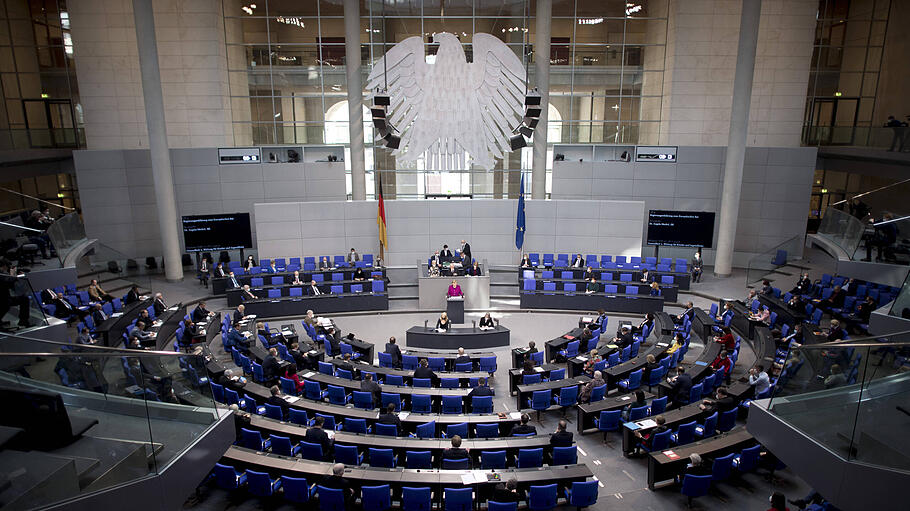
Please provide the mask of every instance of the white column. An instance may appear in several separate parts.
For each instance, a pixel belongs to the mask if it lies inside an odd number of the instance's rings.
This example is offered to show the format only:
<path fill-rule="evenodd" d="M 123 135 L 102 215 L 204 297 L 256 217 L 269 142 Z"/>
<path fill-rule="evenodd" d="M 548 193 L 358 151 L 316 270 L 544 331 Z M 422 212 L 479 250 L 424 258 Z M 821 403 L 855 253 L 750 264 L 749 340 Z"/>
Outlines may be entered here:
<path fill-rule="evenodd" d="M 352 182 L 352 200 L 365 200 L 365 163 L 363 117 L 362 111 L 363 105 L 363 89 L 361 72 L 360 23 L 359 0 L 344 0 L 345 56 L 349 118 L 349 124 Z"/>
<path fill-rule="evenodd" d="M 741 187 L 751 99 L 756 52 L 761 10 L 761 0 L 743 0 L 731 113 L 731 118 L 724 170 L 724 178 L 717 246 L 714 270 L 715 276 L 728 277 L 732 273 L 733 255 L 740 203 Z"/>
<path fill-rule="evenodd" d="M 537 0 L 536 22 L 534 50 L 535 64 L 535 84 L 541 96 L 541 115 L 533 136 L 532 188 L 531 199 L 545 199 L 546 193 L 547 124 L 549 92 L 550 49 L 551 31 L 552 0 Z"/>
<path fill-rule="evenodd" d="M 177 213 L 172 167 L 170 162 L 157 47 L 152 0 L 133 0 L 133 5 L 142 88 L 143 92 L 155 195 L 166 277 L 170 281 L 182 280 L 184 275 L 178 236 Z"/>

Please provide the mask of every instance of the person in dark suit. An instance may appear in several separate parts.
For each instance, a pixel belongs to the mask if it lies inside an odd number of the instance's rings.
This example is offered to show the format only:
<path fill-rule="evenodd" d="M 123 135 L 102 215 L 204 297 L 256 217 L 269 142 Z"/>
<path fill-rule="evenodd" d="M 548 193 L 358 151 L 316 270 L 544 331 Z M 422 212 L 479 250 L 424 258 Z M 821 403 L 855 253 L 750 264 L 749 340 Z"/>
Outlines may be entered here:
<path fill-rule="evenodd" d="M 389 354 L 391 357 L 393 367 L 397 368 L 401 368 L 402 355 L 400 350 L 396 343 L 396 339 L 393 335 L 389 340 L 385 347 L 385 353 Z"/>
<path fill-rule="evenodd" d="M 328 259 L 328 257 L 322 257 L 320 260 L 319 265 L 319 269 L 322 270 L 326 270 L 331 269 L 332 265 Z"/>
<path fill-rule="evenodd" d="M 372 394 L 374 407 L 379 407 L 381 404 L 381 389 L 380 385 L 373 381 L 373 374 L 364 373 L 360 388 L 360 391 L 365 392 L 369 392 Z"/>
<path fill-rule="evenodd" d="M 468 396 L 473 407 L 473 397 L 494 396 L 493 390 L 487 385 L 487 378 L 481 377 L 478 381 L 478 386 L 472 389 Z"/>
<path fill-rule="evenodd" d="M 516 503 L 525 500 L 524 493 L 518 489 L 518 480 L 514 477 L 504 482 L 501 482 L 495 487 L 491 501 L 502 503 Z"/>
<path fill-rule="evenodd" d="M 453 255 L 447 244 L 446 244 L 440 252 L 440 258 L 441 258 L 443 262 L 451 261 L 453 259 Z"/>
<path fill-rule="evenodd" d="M 600 308 L 602 309 L 598 309 L 598 316 L 594 321 L 592 325 L 594 329 L 598 329 L 599 327 L 602 331 L 608 322 L 608 316 L 604 309 Z"/>
<path fill-rule="evenodd" d="M 347 255 L 347 260 L 348 266 L 355 267 L 355 263 L 360 261 L 360 256 L 353 247 Z"/>
<path fill-rule="evenodd" d="M 437 375 L 428 367 L 428 363 L 427 359 L 420 359 L 418 366 L 414 371 L 412 378 L 427 378 L 431 380 L 432 384 L 436 385 L 435 384 L 438 379 Z"/>
<path fill-rule="evenodd" d="M 127 305 L 140 301 L 140 294 L 138 285 L 132 285 L 127 294 L 125 299 L 124 304 Z"/>
<path fill-rule="evenodd" d="M 480 319 L 479 324 L 480 327 L 486 327 L 493 328 L 494 326 L 494 321 L 489 312 L 488 312 Z"/>
<path fill-rule="evenodd" d="M 270 388 L 270 395 L 265 402 L 266 403 L 271 405 L 280 407 L 282 409 L 282 413 L 283 417 L 287 417 L 289 405 L 287 401 L 281 397 L 280 389 L 276 384 Z"/>
<path fill-rule="evenodd" d="M 362 281 L 366 280 L 366 274 L 363 270 L 363 268 L 357 267 L 352 274 L 352 280 L 357 281 Z"/>
<path fill-rule="evenodd" d="M 258 296 L 251 292 L 250 285 L 243 285 L 241 293 L 241 298 L 243 301 L 256 300 L 258 299 Z"/>
<path fill-rule="evenodd" d="M 206 257 L 202 257 L 199 266 L 197 270 L 197 278 L 203 283 L 206 288 L 208 288 L 208 282 L 211 275 L 211 268 L 208 261 Z"/>
<path fill-rule="evenodd" d="M 162 293 L 159 292 L 155 294 L 153 305 L 156 317 L 161 315 L 166 309 L 167 311 L 167 306 L 163 299 Z"/>
<path fill-rule="evenodd" d="M 323 294 L 322 290 L 320 289 L 315 280 L 311 280 L 310 286 L 306 288 L 306 294 L 309 296 L 318 296 Z"/>
<path fill-rule="evenodd" d="M 246 271 L 249 272 L 253 267 L 257 266 L 257 264 L 253 256 L 249 255 L 244 265 Z"/>
<path fill-rule="evenodd" d="M 270 382 L 275 381 L 278 379 L 280 371 L 280 363 L 277 357 L 278 353 L 277 348 L 270 348 L 268 354 L 263 361 L 262 364 L 263 373 L 265 382 Z"/>
<path fill-rule="evenodd" d="M 396 408 L 395 403 L 389 403 L 386 408 L 384 413 L 381 413 L 379 417 L 377 422 L 381 424 L 395 425 L 400 433 L 402 431 L 402 427 L 401 422 L 395 410 Z"/>
<path fill-rule="evenodd" d="M 342 358 L 342 361 L 336 366 L 338 370 L 339 369 L 345 370 L 350 372 L 353 374 L 354 370 L 351 361 L 351 353 L 345 353 Z"/>
<path fill-rule="evenodd" d="M 316 444 L 321 445 L 323 454 L 325 460 L 333 460 L 332 447 L 332 441 L 323 429 L 325 418 L 317 415 L 314 420 L 314 423 L 312 427 L 308 428 L 304 436 L 304 441 Z"/>
<path fill-rule="evenodd" d="M 340 342 L 340 334 L 334 327 L 330 327 L 324 334 L 326 339 L 329 343 L 329 346 L 332 352 L 326 355 L 335 356 L 341 353 Z"/>
<path fill-rule="evenodd" d="M 584 259 L 580 253 L 579 253 L 574 258 L 571 266 L 575 268 L 580 268 L 584 267 Z"/>
<path fill-rule="evenodd" d="M 583 275 L 583 279 L 586 280 L 596 279 L 594 271 L 592 267 L 588 266 L 585 271 Z"/>
<path fill-rule="evenodd" d="M 191 316 L 192 320 L 197 323 L 206 321 L 211 314 L 213 314 L 206 309 L 206 304 L 204 301 L 200 301 L 194 309 Z"/>
<path fill-rule="evenodd" d="M 463 347 L 459 347 L 457 352 L 458 354 L 454 362 L 456 364 L 471 363 L 472 361 L 471 357 L 466 355 Z"/>
<path fill-rule="evenodd" d="M 428 263 L 430 267 L 434 266 L 434 262 L 436 266 L 441 266 L 442 262 L 441 255 L 440 257 L 440 252 L 437 250 L 430 258 Z"/>
<path fill-rule="evenodd" d="M 220 278 L 227 277 L 228 273 L 225 269 L 223 263 L 219 262 L 213 271 L 213 277 L 216 278 Z"/>
<path fill-rule="evenodd" d="M 345 500 L 345 508 L 350 509 L 353 505 L 355 500 L 355 491 L 347 480 L 343 476 L 345 468 L 344 464 L 337 463 L 332 466 L 332 475 L 324 477 L 320 485 L 326 488 L 342 490 Z"/>
<path fill-rule="evenodd" d="M 556 431 L 550 436 L 550 445 L 553 447 L 569 447 L 574 444 L 573 433 L 568 431 L 567 430 L 567 422 L 565 419 L 561 419 L 558 423 Z"/>
<path fill-rule="evenodd" d="M 92 318 L 95 324 L 99 325 L 108 318 L 108 315 L 104 312 L 101 304 L 95 304 L 92 311 Z"/>
<path fill-rule="evenodd" d="M 249 354 L 250 341 L 238 331 L 239 323 L 235 321 L 227 333 L 227 342 L 228 346 L 232 346 L 245 354 Z"/>
<path fill-rule="evenodd" d="M 80 312 L 60 294 L 56 292 L 52 289 L 48 288 L 43 290 L 41 293 L 42 303 L 49 305 L 54 305 L 55 309 L 54 316 L 55 316 L 61 319 L 66 319 L 75 314 Z M 81 315 L 84 317 L 85 313 Z"/>
<path fill-rule="evenodd" d="M 614 343 L 621 349 L 625 348 L 633 343 L 633 337 L 631 332 L 627 326 L 623 326 L 620 331 L 620 335 L 613 339 Z"/>
<path fill-rule="evenodd" d="M 229 276 L 232 288 L 237 288 L 241 287 L 239 282 L 236 277 L 233 271 L 229 272 Z"/>
<path fill-rule="evenodd" d="M 471 276 L 478 276 L 482 275 L 482 272 L 480 268 L 478 263 L 475 261 L 473 263 L 468 269 L 466 273 Z"/>
<path fill-rule="evenodd" d="M 290 284 L 295 285 L 303 285 L 303 283 L 300 278 L 300 273 L 296 269 L 293 273 Z"/>
<path fill-rule="evenodd" d="M 668 428 L 665 424 L 666 420 L 663 415 L 659 415 L 654 418 L 654 420 L 657 426 L 644 433 L 639 430 L 634 431 L 634 436 L 640 440 L 643 445 L 650 447 L 652 441 L 655 435 L 662 433 L 668 430 Z M 636 453 L 640 450 L 636 444 L 636 446 Z"/>
<path fill-rule="evenodd" d="M 472 261 L 472 257 L 471 248 L 469 244 L 465 240 L 461 240 L 461 252 L 463 260 L 465 265 L 470 265 Z"/>
<path fill-rule="evenodd" d="M 235 375 L 233 369 L 227 369 L 221 377 L 219 383 L 226 388 L 237 391 L 238 395 L 248 381 L 241 375 Z"/>
<path fill-rule="evenodd" d="M 520 267 L 523 268 L 531 268 L 532 264 L 527 254 L 525 254 L 522 259 L 520 263 Z"/>
<path fill-rule="evenodd" d="M 535 426 L 529 424 L 530 419 L 530 415 L 522 413 L 519 424 L 514 426 L 510 432 L 510 436 L 530 434 L 536 435 L 537 431 Z"/>
<path fill-rule="evenodd" d="M 693 384 L 691 376 L 687 374 L 682 366 L 677 367 L 677 376 L 667 380 L 671 385 L 670 395 L 671 399 L 671 406 L 679 407 L 687 403 L 690 390 Z"/>
<path fill-rule="evenodd" d="M 680 314 L 675 317 L 675 323 L 682 324 L 685 318 L 688 318 L 690 322 L 694 319 L 694 305 L 692 301 L 688 301 L 685 305 L 685 310 Z"/>
<path fill-rule="evenodd" d="M 243 320 L 245 316 L 245 307 L 243 304 L 239 304 L 233 314 L 233 321 L 236 325 L 236 323 Z"/>
<path fill-rule="evenodd" d="M 299 344 L 295 342 L 291 344 L 290 349 L 289 347 L 288 352 L 293 359 L 298 368 L 312 368 L 308 358 L 303 352 L 301 352 Z"/>
<path fill-rule="evenodd" d="M 470 457 L 467 449 L 461 448 L 462 438 L 458 435 L 454 435 L 451 440 L 451 447 L 444 450 L 442 460 L 457 460 L 468 459 L 470 465 Z"/>

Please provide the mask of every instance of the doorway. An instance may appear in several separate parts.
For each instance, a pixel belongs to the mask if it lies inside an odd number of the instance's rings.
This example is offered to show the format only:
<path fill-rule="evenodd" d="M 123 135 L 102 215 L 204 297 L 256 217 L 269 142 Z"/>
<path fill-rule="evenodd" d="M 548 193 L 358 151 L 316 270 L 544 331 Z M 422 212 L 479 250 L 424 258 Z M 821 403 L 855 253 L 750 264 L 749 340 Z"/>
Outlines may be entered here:
<path fill-rule="evenodd" d="M 31 148 L 46 148 L 77 147 L 78 141 L 74 110 L 70 99 L 22 99 L 26 130 Z"/>

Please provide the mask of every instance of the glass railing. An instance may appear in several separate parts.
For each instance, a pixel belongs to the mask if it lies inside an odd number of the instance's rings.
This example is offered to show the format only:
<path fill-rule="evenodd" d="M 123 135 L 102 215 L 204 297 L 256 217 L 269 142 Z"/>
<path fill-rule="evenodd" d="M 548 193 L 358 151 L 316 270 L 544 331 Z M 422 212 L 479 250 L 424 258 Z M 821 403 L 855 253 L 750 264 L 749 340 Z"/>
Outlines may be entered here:
<path fill-rule="evenodd" d="M 900 150 L 902 137 L 906 137 L 908 127 L 893 128 L 889 127 L 849 126 L 809 126 L 803 128 L 803 144 L 809 146 L 861 146 L 896 151 Z M 905 138 L 903 150 L 910 150 L 908 143 Z"/>
<path fill-rule="evenodd" d="M 896 454 L 910 451 L 910 437 L 906 437 L 904 426 L 910 418 L 910 372 L 906 371 L 904 354 L 910 347 L 910 332 L 903 332 L 880 338 L 866 338 L 843 342 L 799 346 L 788 351 L 782 364 L 775 364 L 775 373 L 780 372 L 768 409 L 773 414 L 843 459 L 910 471 L 910 458 Z"/>
<path fill-rule="evenodd" d="M 219 417 L 206 376 L 206 363 L 210 355 L 201 348 L 191 354 L 106 348 L 89 345 L 69 345 L 16 336 L 0 334 L 0 389 L 6 405 L 32 406 L 33 412 L 9 409 L 0 420 L 1 425 L 24 430 L 3 446 L 1 455 L 20 463 L 26 480 L 40 482 L 53 476 L 55 492 L 46 492 L 19 486 L 4 492 L 4 503 L 21 502 L 29 509 L 67 500 L 162 472 L 212 426 Z"/>
<path fill-rule="evenodd" d="M 910 274 L 908 274 L 898 294 L 895 298 L 891 305 L 889 312 L 890 315 L 900 317 L 906 319 L 910 319 Z"/>
<path fill-rule="evenodd" d="M 54 246 L 58 257 L 62 264 L 68 254 L 80 244 L 86 240 L 86 235 L 84 225 L 79 215 L 75 212 L 71 212 L 55 220 L 47 229 L 47 234 Z"/>
<path fill-rule="evenodd" d="M 805 235 L 798 235 L 772 248 L 754 256 L 747 263 L 746 285 L 758 282 L 777 269 L 787 264 L 788 261 L 798 259 L 801 255 L 801 251 L 805 241 Z"/>
<path fill-rule="evenodd" d="M 862 240 L 866 227 L 858 218 L 842 211 L 832 208 L 827 208 L 818 229 L 817 234 L 838 246 L 851 258 L 856 252 Z"/>
<path fill-rule="evenodd" d="M 0 130 L 0 150 L 48 148 L 78 148 L 85 147 L 85 133 L 83 128 L 60 128 L 48 129 L 12 129 Z"/>
<path fill-rule="evenodd" d="M 26 274 L 20 272 L 17 267 L 11 270 L 16 276 L 10 276 L 9 285 L 10 307 L 1 319 L 0 331 L 13 331 L 24 328 L 46 326 L 48 323 L 47 316 L 41 306 L 39 290 L 34 289 L 28 279 Z"/>

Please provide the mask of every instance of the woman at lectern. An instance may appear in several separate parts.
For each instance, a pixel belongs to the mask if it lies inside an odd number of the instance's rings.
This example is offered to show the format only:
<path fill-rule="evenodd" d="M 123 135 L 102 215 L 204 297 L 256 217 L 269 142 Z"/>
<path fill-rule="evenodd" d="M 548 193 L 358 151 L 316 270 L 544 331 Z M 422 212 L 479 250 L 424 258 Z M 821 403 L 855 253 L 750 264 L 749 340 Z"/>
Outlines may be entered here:
<path fill-rule="evenodd" d="M 462 297 L 463 295 L 462 289 L 456 280 L 452 280 L 451 284 L 448 289 L 446 294 L 447 298 L 458 297 Z"/>
<path fill-rule="evenodd" d="M 441 330 L 448 331 L 451 326 L 451 322 L 448 317 L 446 312 L 443 312 L 440 317 L 437 321 L 436 329 Z"/>
<path fill-rule="evenodd" d="M 483 328 L 484 327 L 490 327 L 490 328 L 494 327 L 494 323 L 490 313 L 488 311 L 480 320 L 479 326 Z"/>

